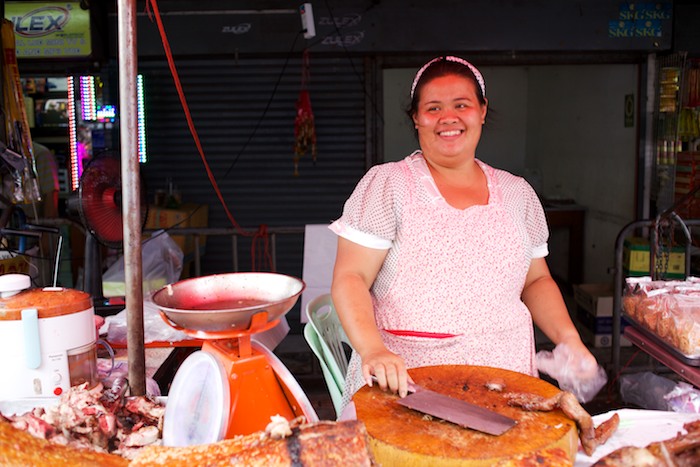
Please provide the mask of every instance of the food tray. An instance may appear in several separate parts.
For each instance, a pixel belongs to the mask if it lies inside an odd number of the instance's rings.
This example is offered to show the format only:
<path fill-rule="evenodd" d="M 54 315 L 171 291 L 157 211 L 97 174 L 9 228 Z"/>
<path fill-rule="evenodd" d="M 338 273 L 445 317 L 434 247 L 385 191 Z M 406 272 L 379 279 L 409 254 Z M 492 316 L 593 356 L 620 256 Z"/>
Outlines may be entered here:
<path fill-rule="evenodd" d="M 700 367 L 700 355 L 688 355 L 683 353 L 678 349 L 644 326 L 626 313 L 622 311 L 622 316 L 637 330 L 647 338 L 668 352 L 682 362 L 689 366 Z"/>

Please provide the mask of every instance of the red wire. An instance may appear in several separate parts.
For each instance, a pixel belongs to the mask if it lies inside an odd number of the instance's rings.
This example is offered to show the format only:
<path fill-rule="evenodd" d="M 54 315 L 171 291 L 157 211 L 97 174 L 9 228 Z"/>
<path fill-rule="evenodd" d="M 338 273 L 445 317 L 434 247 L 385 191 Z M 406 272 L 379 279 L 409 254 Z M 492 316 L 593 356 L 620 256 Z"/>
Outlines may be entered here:
<path fill-rule="evenodd" d="M 270 269 L 272 265 L 272 260 L 269 249 L 269 236 L 267 230 L 267 225 L 262 224 L 259 228 L 253 238 L 251 248 L 251 254 L 252 270 L 261 270 L 264 265 L 262 258 L 258 258 L 256 254 L 257 246 L 260 242 L 263 245 L 264 259 Z"/>
<path fill-rule="evenodd" d="M 637 349 L 637 350 L 628 360 L 618 372 L 614 377 L 613 380 L 609 382 L 608 389 L 608 397 L 607 402 L 611 402 L 613 396 L 612 394 L 615 387 L 623 371 L 630 366 L 632 362 L 637 356 L 641 351 L 641 349 Z"/>
<path fill-rule="evenodd" d="M 227 216 L 234 227 L 240 235 L 253 237 L 251 249 L 251 253 L 253 265 L 253 270 L 255 270 L 256 260 L 255 247 L 256 239 L 264 239 L 264 256 L 267 261 L 269 269 L 273 270 L 271 258 L 269 251 L 269 246 L 267 230 L 267 226 L 261 225 L 255 234 L 249 234 L 244 231 L 238 223 L 228 208 L 206 158 L 197 132 L 184 94 L 168 40 L 163 25 L 156 0 L 147 0 L 146 7 L 146 11 L 151 21 L 155 18 L 168 63 L 188 125 L 199 154 L 204 166 L 211 184 Z"/>

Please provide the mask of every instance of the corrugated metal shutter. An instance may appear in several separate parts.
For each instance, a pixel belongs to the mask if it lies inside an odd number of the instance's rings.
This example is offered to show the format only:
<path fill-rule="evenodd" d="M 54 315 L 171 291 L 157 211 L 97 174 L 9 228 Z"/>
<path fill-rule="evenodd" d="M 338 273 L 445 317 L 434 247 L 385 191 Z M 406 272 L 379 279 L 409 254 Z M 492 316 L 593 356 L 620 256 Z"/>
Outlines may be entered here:
<path fill-rule="evenodd" d="M 317 162 L 313 165 L 310 155 L 301 158 L 298 176 L 294 176 L 293 156 L 295 105 L 301 86 L 301 60 L 300 55 L 286 62 L 285 58 L 175 60 L 182 84 L 205 154 L 229 208 L 240 225 L 250 229 L 262 224 L 270 226 L 301 226 L 311 223 L 327 223 L 340 215 L 343 203 L 365 171 L 365 92 L 362 59 L 311 57 L 311 78 L 308 86 L 315 118 L 318 152 Z M 143 168 L 144 182 L 151 199 L 157 189 L 165 189 L 168 178 L 182 194 L 183 201 L 210 205 L 209 226 L 227 228 L 231 225 L 211 186 L 187 125 L 166 61 L 141 61 L 138 69 L 145 77 L 147 132 L 149 161 Z M 208 238 L 206 252 L 202 260 L 202 275 L 231 271 L 231 239 L 223 237 Z M 293 238 L 284 236 L 277 239 L 277 271 L 300 276 L 304 237 Z M 244 239 L 239 249 L 241 253 L 240 270 L 250 270 L 249 242 Z"/>

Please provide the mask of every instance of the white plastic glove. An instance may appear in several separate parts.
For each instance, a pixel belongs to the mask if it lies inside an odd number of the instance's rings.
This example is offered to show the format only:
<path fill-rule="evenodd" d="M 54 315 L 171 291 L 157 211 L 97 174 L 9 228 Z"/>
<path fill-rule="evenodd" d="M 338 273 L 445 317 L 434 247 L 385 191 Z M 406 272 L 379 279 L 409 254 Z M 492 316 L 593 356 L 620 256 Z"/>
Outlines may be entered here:
<path fill-rule="evenodd" d="M 559 344 L 551 351 L 539 351 L 536 355 L 536 361 L 538 370 L 549 375 L 558 382 L 560 389 L 573 393 L 580 402 L 584 403 L 591 400 L 607 382 L 607 376 L 604 369 L 600 365 L 592 364 L 590 360 L 582 358 L 570 350 L 566 344 Z"/>

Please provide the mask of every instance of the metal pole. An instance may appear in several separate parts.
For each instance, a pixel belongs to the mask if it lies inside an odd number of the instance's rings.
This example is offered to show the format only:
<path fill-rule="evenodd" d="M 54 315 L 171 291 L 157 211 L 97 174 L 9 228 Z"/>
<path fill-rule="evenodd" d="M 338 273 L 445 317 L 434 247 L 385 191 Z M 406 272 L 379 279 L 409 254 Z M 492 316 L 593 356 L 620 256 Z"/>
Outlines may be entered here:
<path fill-rule="evenodd" d="M 120 126 L 122 189 L 122 211 L 124 219 L 124 252 L 127 322 L 127 347 L 129 384 L 133 395 L 145 395 L 145 359 L 142 275 L 140 190 L 137 129 L 137 97 L 136 0 L 118 0 L 117 4 Z"/>
<path fill-rule="evenodd" d="M 624 240 L 636 229 L 653 225 L 653 221 L 649 220 L 641 220 L 628 223 L 618 234 L 615 244 L 614 293 L 613 298 L 611 347 L 612 355 L 612 363 L 611 374 L 613 379 L 617 377 L 620 370 L 621 323 L 621 318 L 622 296 L 624 288 L 623 263 L 623 256 Z"/>

